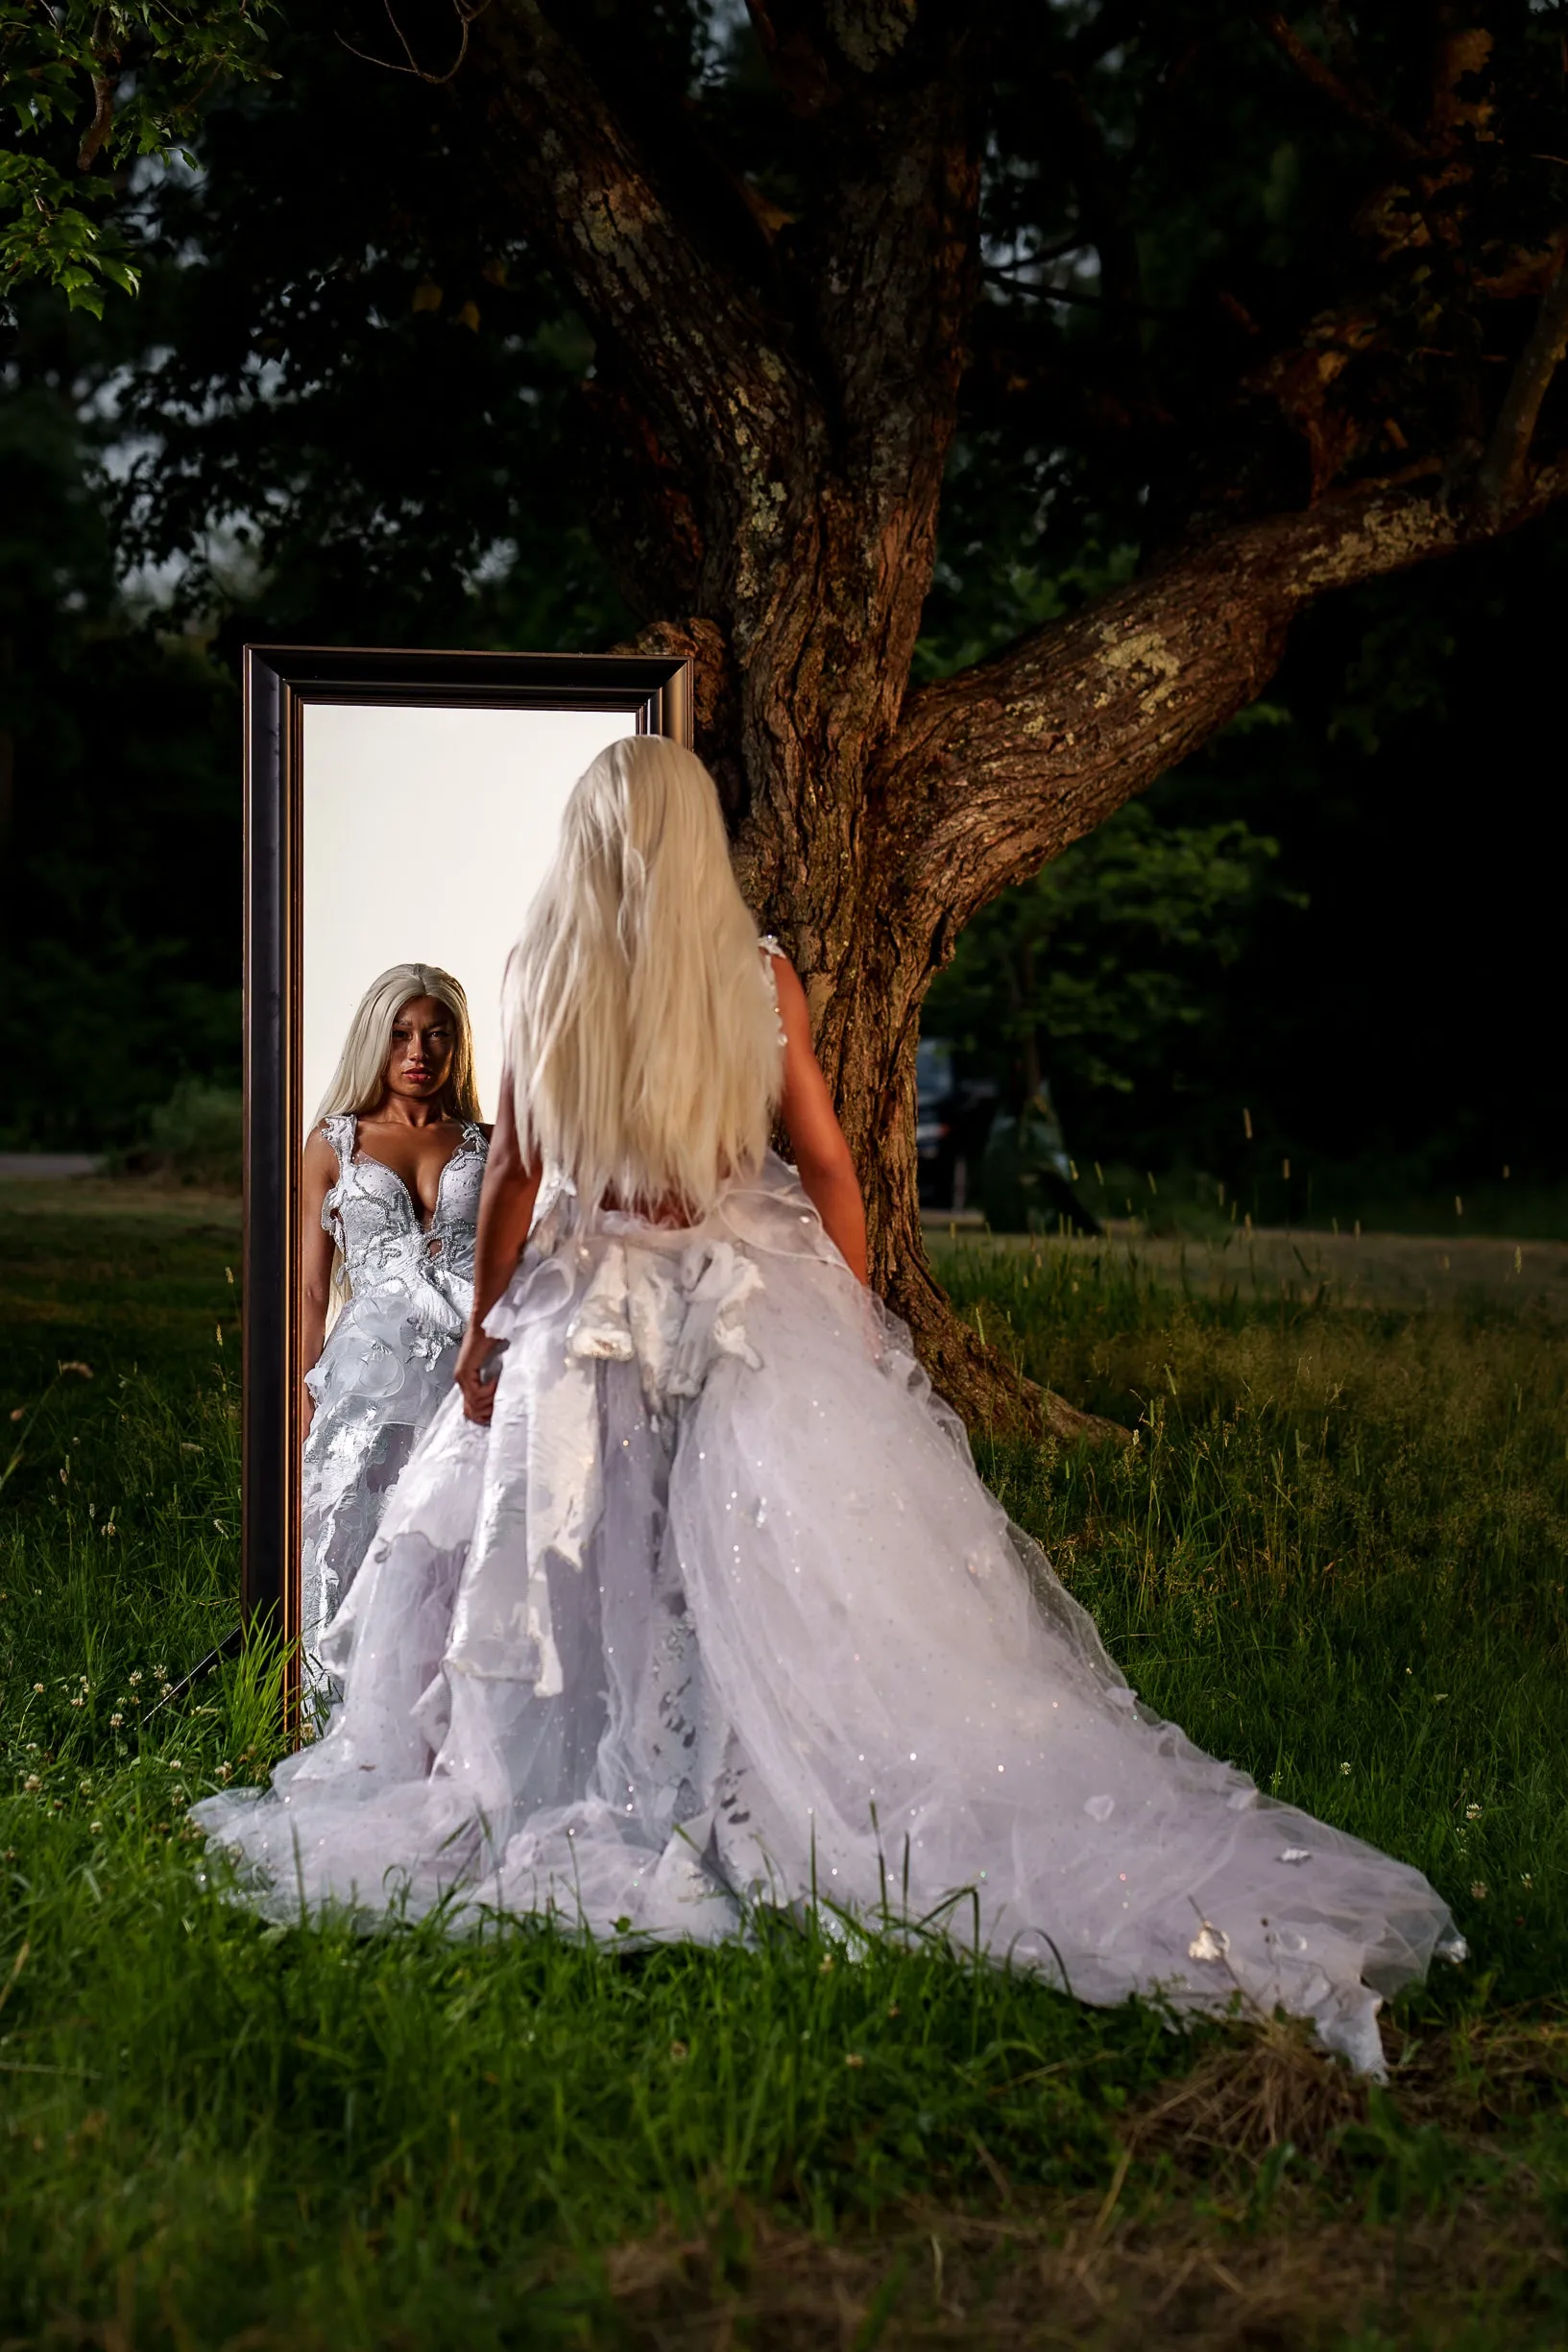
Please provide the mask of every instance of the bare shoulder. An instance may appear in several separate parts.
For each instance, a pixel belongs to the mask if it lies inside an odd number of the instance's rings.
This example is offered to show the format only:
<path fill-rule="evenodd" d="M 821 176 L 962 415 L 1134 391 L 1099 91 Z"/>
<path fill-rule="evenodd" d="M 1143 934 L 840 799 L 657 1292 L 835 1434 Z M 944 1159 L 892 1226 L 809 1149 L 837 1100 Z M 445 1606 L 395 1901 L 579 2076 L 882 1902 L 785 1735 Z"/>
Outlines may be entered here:
<path fill-rule="evenodd" d="M 319 1125 L 312 1129 L 303 1149 L 302 1164 L 303 1177 L 307 1182 L 315 1180 L 328 1182 L 335 1178 L 337 1172 L 337 1156 L 322 1128 Z"/>

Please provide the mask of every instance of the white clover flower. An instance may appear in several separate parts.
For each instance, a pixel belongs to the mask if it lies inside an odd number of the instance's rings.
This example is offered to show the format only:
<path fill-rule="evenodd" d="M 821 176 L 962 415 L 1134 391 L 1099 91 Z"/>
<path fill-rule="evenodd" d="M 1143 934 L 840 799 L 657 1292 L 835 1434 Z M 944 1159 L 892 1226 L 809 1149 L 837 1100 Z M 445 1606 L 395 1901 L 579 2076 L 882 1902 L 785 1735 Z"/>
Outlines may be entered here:
<path fill-rule="evenodd" d="M 40 1790 L 42 1785 L 40 1777 L 36 1773 L 27 1776 L 23 1783 L 24 1791 L 31 1793 L 35 1793 Z"/>
<path fill-rule="evenodd" d="M 36 1682 L 33 1687 L 35 1694 L 41 1695 L 44 1691 L 45 1685 L 40 1682 Z"/>
<path fill-rule="evenodd" d="M 103 1826 L 102 1821 L 94 1821 L 89 1824 L 89 1833 L 96 1835 L 102 1833 Z"/>
<path fill-rule="evenodd" d="M 117 1729 L 123 1725 L 124 1719 L 123 1713 L 117 1711 L 112 1713 L 109 1719 L 110 1727 Z"/>
<path fill-rule="evenodd" d="M 1478 1901 L 1486 1900 L 1489 1890 L 1486 1882 L 1482 1880 L 1476 1880 L 1471 1883 L 1470 1892 L 1472 1899 Z"/>
<path fill-rule="evenodd" d="M 1532 1878 L 1531 1873 L 1521 1873 L 1521 1885 L 1528 1890 L 1532 1887 Z"/>
<path fill-rule="evenodd" d="M 142 1670 L 137 1669 L 131 1672 L 128 1678 L 129 1682 L 132 1685 L 139 1685 L 143 1678 Z"/>
<path fill-rule="evenodd" d="M 1350 1777 L 1352 1770 L 1352 1765 L 1350 1761 L 1346 1760 L 1341 1762 L 1340 1769 L 1341 1775 L 1345 1777 Z"/>
<path fill-rule="evenodd" d="M 1472 1803 L 1466 1806 L 1465 1819 L 1472 1822 L 1482 1818 L 1483 1808 L 1479 1803 Z"/>

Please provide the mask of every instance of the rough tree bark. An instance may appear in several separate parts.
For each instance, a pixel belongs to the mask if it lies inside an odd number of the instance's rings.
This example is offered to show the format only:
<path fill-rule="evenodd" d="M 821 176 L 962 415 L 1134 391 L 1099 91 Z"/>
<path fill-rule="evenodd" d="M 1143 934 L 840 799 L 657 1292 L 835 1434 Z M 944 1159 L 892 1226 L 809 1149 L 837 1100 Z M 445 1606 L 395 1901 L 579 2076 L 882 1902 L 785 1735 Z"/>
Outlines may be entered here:
<path fill-rule="evenodd" d="M 1293 615 L 1323 592 L 1389 571 L 1523 521 L 1568 489 L 1568 469 L 1529 474 L 1518 423 L 1560 352 L 1560 279 L 1508 415 L 1508 446 L 1487 472 L 1485 500 L 1460 497 L 1437 466 L 1230 529 L 1190 546 L 1084 616 L 1051 625 L 981 669 L 908 693 L 976 289 L 983 68 L 967 9 L 876 0 L 751 0 L 752 17 L 784 99 L 811 129 L 825 192 L 780 259 L 768 208 L 743 187 L 697 218 L 541 0 L 494 0 L 475 20 L 460 94 L 503 196 L 570 288 L 597 337 L 592 425 L 604 492 L 603 534 L 637 606 L 657 617 L 642 643 L 687 647 L 698 662 L 699 743 L 726 793 L 741 881 L 761 921 L 781 935 L 805 980 L 821 1055 L 867 1190 L 874 1280 L 913 1330 L 933 1378 L 967 1416 L 1081 1435 L 1091 1425 L 1062 1399 L 1021 1384 L 947 1305 L 922 1249 L 913 1146 L 914 1051 L 922 998 L 965 921 L 1001 889 L 1035 870 L 1208 739 L 1267 683 Z M 777 301 L 758 292 L 788 266 Z"/>

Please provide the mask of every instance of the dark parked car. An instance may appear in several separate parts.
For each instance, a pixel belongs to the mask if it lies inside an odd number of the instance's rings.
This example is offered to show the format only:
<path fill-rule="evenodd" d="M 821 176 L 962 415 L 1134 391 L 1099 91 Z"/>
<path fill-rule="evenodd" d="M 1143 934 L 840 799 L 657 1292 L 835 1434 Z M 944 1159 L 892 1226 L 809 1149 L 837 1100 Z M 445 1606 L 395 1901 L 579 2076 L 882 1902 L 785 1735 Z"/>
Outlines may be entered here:
<path fill-rule="evenodd" d="M 953 1041 L 939 1037 L 921 1038 L 917 1050 L 917 1154 L 919 1200 L 922 1208 L 937 1211 L 960 1211 L 975 1204 L 978 1170 L 998 1101 L 998 1088 L 988 1080 L 961 1079 Z"/>

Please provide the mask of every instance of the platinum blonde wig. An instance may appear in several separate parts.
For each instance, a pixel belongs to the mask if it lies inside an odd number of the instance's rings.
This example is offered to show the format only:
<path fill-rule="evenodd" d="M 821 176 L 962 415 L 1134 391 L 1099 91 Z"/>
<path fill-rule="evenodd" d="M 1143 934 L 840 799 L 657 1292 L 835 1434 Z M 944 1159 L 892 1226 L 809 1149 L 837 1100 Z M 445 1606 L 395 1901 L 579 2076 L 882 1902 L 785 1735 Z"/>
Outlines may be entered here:
<path fill-rule="evenodd" d="M 333 1114 L 374 1111 L 382 1097 L 394 1026 L 402 1006 L 419 997 L 430 997 L 449 1010 L 457 1031 L 452 1067 L 445 1098 L 445 1109 L 460 1119 L 477 1121 L 480 1115 L 475 1084 L 471 1030 L 466 994 L 459 981 L 441 968 L 419 962 L 394 964 L 372 982 L 354 1013 L 333 1076 L 316 1114 L 316 1124 Z"/>
<path fill-rule="evenodd" d="M 571 1176 L 585 1211 L 613 1192 L 623 1205 L 679 1200 L 695 1216 L 710 1208 L 725 1176 L 754 1171 L 765 1152 L 783 1079 L 778 1020 L 755 924 L 735 882 L 717 793 L 696 756 L 663 737 L 619 740 L 598 755 L 574 787 L 565 812 L 560 844 L 509 963 L 503 992 L 503 1021 L 519 1139 L 525 1159 L 556 1165 Z"/>

